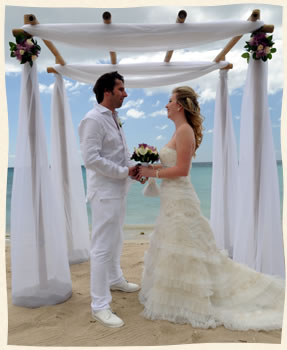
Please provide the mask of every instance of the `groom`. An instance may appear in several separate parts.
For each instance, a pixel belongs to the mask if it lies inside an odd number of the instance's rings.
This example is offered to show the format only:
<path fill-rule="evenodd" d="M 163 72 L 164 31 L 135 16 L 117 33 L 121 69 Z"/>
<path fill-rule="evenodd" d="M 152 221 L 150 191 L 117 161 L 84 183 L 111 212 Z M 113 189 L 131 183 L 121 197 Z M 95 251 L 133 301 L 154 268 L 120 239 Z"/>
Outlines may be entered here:
<path fill-rule="evenodd" d="M 125 90 L 123 77 L 115 71 L 103 75 L 98 79 L 93 89 L 98 103 L 93 109 L 89 111 L 80 123 L 79 128 L 80 145 L 84 164 L 87 170 L 87 198 L 91 204 L 92 218 L 92 229 L 90 259 L 91 269 L 91 302 L 92 317 L 107 327 L 120 327 L 125 324 L 119 317 L 112 312 L 109 305 L 112 299 L 110 290 L 120 290 L 126 292 L 134 292 L 140 289 L 137 284 L 127 282 L 124 277 L 120 265 L 120 258 L 122 250 L 123 238 L 122 226 L 124 222 L 126 202 L 126 195 L 128 187 L 128 177 L 135 177 L 137 169 L 130 159 L 123 131 L 119 122 L 115 109 L 121 107 L 127 95 Z"/>

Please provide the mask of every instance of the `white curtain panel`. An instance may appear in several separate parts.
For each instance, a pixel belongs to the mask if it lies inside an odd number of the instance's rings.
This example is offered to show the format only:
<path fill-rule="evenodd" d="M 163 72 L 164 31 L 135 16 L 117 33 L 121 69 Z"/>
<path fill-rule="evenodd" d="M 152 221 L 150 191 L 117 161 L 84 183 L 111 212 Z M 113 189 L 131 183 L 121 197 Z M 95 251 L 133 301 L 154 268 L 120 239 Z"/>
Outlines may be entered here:
<path fill-rule="evenodd" d="M 284 256 L 283 246 L 282 227 L 280 215 L 280 200 L 277 167 L 272 134 L 272 128 L 269 114 L 267 88 L 268 63 L 251 59 L 248 68 L 247 79 L 242 102 L 240 134 L 239 182 L 238 201 L 237 222 L 234 240 L 234 246 L 233 259 L 259 271 L 265 273 L 285 277 Z"/>
<path fill-rule="evenodd" d="M 236 208 L 238 177 L 238 161 L 236 141 L 233 127 L 231 106 L 229 101 L 228 86 L 228 70 L 220 70 L 220 78 L 217 87 L 215 107 L 214 120 L 213 145 L 212 178 L 211 201 L 211 224 L 215 237 L 218 248 L 227 250 L 230 257 L 233 255 L 233 236 L 235 228 Z"/>
<path fill-rule="evenodd" d="M 12 192 L 11 215 L 11 256 L 12 278 L 12 302 L 16 305 L 28 307 L 36 307 L 63 302 L 71 296 L 72 290 L 66 243 L 66 238 L 64 234 L 64 224 L 59 213 L 58 203 L 55 198 L 50 176 L 47 153 L 45 135 L 43 115 L 40 106 L 40 97 L 38 84 L 36 62 L 31 69 L 28 63 L 23 66 L 16 152 Z"/>
<path fill-rule="evenodd" d="M 89 260 L 89 252 L 90 244 L 88 220 L 84 189 L 79 150 L 76 139 L 70 110 L 63 80 L 62 75 L 56 74 L 52 102 L 51 145 L 51 170 L 53 185 L 56 190 L 57 196 L 57 200 L 64 212 L 62 214 L 65 220 L 69 260 L 70 264 L 83 262 Z"/>
<path fill-rule="evenodd" d="M 125 82 L 125 86 L 128 88 L 147 88 L 159 86 L 164 86 L 183 82 L 197 78 L 213 71 L 227 66 L 229 63 L 225 61 L 217 62 L 172 62 L 168 63 L 162 62 L 155 62 L 127 64 L 107 64 L 85 65 L 76 64 L 56 65 L 54 67 L 57 72 L 65 76 L 75 80 L 90 84 L 94 84 L 101 75 L 108 72 L 117 71 L 124 76 Z"/>
<path fill-rule="evenodd" d="M 209 43 L 247 33 L 252 32 L 263 26 L 264 22 L 260 21 L 255 22 L 240 20 L 226 20 L 224 21 L 218 21 L 198 23 L 148 24 L 106 24 L 82 23 L 24 25 L 22 28 L 30 34 L 41 38 L 75 46 L 79 48 L 85 47 L 99 50 L 102 49 L 112 51 L 161 51 L 185 48 L 199 46 Z"/>

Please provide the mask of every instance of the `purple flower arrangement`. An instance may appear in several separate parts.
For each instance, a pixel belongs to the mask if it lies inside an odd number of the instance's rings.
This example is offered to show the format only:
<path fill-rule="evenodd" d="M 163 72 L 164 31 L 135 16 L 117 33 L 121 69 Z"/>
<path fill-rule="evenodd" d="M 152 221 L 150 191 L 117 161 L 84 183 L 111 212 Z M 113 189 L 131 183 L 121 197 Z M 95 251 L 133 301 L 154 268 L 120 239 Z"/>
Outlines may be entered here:
<path fill-rule="evenodd" d="M 16 42 L 17 43 L 9 42 L 10 48 L 10 57 L 15 57 L 19 60 L 21 64 L 26 64 L 24 63 L 28 62 L 32 68 L 33 62 L 38 56 L 41 50 L 40 46 L 36 43 L 38 42 L 32 38 L 28 38 L 23 34 L 21 34 L 16 36 Z"/>
<path fill-rule="evenodd" d="M 245 48 L 247 52 L 246 52 L 241 55 L 242 57 L 247 59 L 247 63 L 249 63 L 250 57 L 251 55 L 253 59 L 267 61 L 268 59 L 272 59 L 272 54 L 276 52 L 276 48 L 271 47 L 275 44 L 272 40 L 272 34 L 271 36 L 267 36 L 265 32 L 259 30 L 252 33 L 249 41 L 246 41 L 246 45 L 243 47 Z"/>
<path fill-rule="evenodd" d="M 144 163 L 153 163 L 159 160 L 159 155 L 157 150 L 156 147 L 151 146 L 144 143 L 138 145 L 138 148 L 135 147 L 134 149 L 134 153 L 132 154 L 131 159 Z"/>

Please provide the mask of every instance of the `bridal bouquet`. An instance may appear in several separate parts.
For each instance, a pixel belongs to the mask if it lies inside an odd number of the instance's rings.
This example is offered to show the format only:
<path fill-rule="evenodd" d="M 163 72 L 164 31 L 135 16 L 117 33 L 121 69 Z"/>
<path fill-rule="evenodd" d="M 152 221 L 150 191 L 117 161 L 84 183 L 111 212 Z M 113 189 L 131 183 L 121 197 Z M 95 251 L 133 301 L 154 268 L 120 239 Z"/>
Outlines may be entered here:
<path fill-rule="evenodd" d="M 41 50 L 40 46 L 36 43 L 38 42 L 32 38 L 28 38 L 21 34 L 16 36 L 16 43 L 10 42 L 9 41 L 10 49 L 10 57 L 15 57 L 19 60 L 21 64 L 28 62 L 32 68 L 33 62 L 38 56 Z"/>
<path fill-rule="evenodd" d="M 143 144 L 139 144 L 138 148 L 134 148 L 134 152 L 131 157 L 133 160 L 141 162 L 142 165 L 148 165 L 148 163 L 153 163 L 159 160 L 159 155 L 157 150 L 155 147 L 142 143 Z M 159 196 L 159 189 L 156 183 L 154 178 L 149 178 L 148 183 L 145 187 L 142 192 L 144 196 L 153 197 Z"/>
<path fill-rule="evenodd" d="M 267 37 L 266 33 L 259 30 L 251 34 L 251 37 L 249 41 L 246 41 L 246 45 L 243 47 L 248 51 L 244 53 L 243 52 L 242 57 L 247 59 L 247 63 L 249 63 L 250 56 L 251 54 L 253 59 L 258 60 L 262 59 L 264 62 L 268 59 L 272 59 L 272 53 L 276 53 L 276 48 L 271 47 L 275 44 L 272 40 L 272 35 Z"/>
<path fill-rule="evenodd" d="M 134 147 L 134 152 L 131 157 L 132 160 L 138 161 L 142 163 L 153 163 L 159 160 L 159 155 L 157 150 L 155 147 L 142 143 L 143 144 L 139 144 L 138 148 Z"/>

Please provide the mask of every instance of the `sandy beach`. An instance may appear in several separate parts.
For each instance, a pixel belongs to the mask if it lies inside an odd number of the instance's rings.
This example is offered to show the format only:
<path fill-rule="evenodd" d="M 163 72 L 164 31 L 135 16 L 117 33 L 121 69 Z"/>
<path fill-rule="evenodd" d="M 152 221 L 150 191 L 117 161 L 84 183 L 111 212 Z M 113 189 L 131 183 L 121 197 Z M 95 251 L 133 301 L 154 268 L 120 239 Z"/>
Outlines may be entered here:
<path fill-rule="evenodd" d="M 281 340 L 281 330 L 267 332 L 263 331 L 258 332 L 254 331 L 231 331 L 221 327 L 214 329 L 195 329 L 188 325 L 178 325 L 165 321 L 153 321 L 147 320 L 140 315 L 143 308 L 138 301 L 137 293 L 112 292 L 113 297 L 112 308 L 125 322 L 125 327 L 113 329 L 104 327 L 92 319 L 90 314 L 89 275 L 89 262 L 71 265 L 71 270 L 73 294 L 71 298 L 62 304 L 31 309 L 11 305 L 11 283 L 10 252 L 9 243 L 6 247 L 8 301 L 8 345 L 45 346 L 142 346 L 188 344 L 199 343 L 270 343 L 279 344 Z M 144 235 L 139 231 L 135 240 L 125 240 L 122 258 L 122 266 L 126 279 L 140 284 L 143 263 L 143 255 L 148 246 L 146 231 Z"/>

